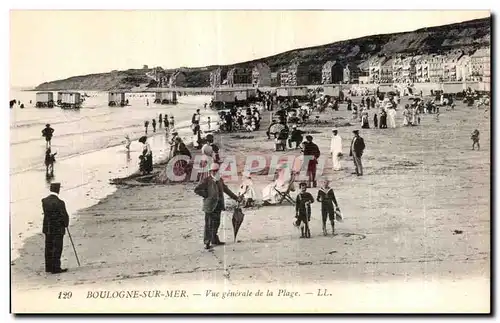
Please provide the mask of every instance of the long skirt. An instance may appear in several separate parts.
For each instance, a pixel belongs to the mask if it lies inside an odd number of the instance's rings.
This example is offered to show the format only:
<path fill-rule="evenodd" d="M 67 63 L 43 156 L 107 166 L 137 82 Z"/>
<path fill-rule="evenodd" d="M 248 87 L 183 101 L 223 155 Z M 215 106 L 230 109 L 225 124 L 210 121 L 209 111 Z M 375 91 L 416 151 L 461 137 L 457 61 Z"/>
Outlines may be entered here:
<path fill-rule="evenodd" d="M 148 155 L 147 154 L 144 158 L 143 169 L 144 172 L 149 173 L 153 171 L 153 157 L 152 153 Z"/>

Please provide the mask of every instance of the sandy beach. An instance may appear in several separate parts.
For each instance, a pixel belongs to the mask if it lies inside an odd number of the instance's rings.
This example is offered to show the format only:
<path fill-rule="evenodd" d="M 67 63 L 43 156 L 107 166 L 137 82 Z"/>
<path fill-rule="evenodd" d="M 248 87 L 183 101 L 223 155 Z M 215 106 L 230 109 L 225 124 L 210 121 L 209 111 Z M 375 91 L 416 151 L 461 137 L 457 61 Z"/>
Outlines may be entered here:
<path fill-rule="evenodd" d="M 325 169 L 345 217 L 344 223 L 336 223 L 337 236 L 323 236 L 321 232 L 321 215 L 319 202 L 312 205 L 311 239 L 299 239 L 299 231 L 293 226 L 294 208 L 285 202 L 278 206 L 262 206 L 260 200 L 255 208 L 244 209 L 245 219 L 234 243 L 231 217 L 235 202 L 228 199 L 219 235 L 228 243 L 209 252 L 202 248 L 203 225 L 202 200 L 193 193 L 194 183 L 167 185 L 118 186 L 115 192 L 91 207 L 79 210 L 73 217 L 70 228 L 82 265 L 78 267 L 68 236 L 65 236 L 62 264 L 70 270 L 62 275 L 49 275 L 44 272 L 43 235 L 36 234 L 26 239 L 17 259 L 11 263 L 14 308 L 22 309 L 29 297 L 35 299 L 50 291 L 51 295 L 68 288 L 76 293 L 112 286 L 182 286 L 194 293 L 203 293 L 208 288 L 244 288 L 250 284 L 254 286 L 289 286 L 307 294 L 308 285 L 315 294 L 318 287 L 335 285 L 336 301 L 314 300 L 317 310 L 346 311 L 391 311 L 389 303 L 403 311 L 427 311 L 429 304 L 446 311 L 488 311 L 490 280 L 490 113 L 458 102 L 455 110 L 447 111 L 442 107 L 439 119 L 432 115 L 423 115 L 420 126 L 402 127 L 401 111 L 408 100 L 404 98 L 398 107 L 397 129 L 373 129 L 372 111 L 369 129 L 361 129 L 358 120 L 354 121 L 343 103 L 338 112 L 328 110 L 320 116 L 323 121 L 341 117 L 354 125 L 338 128 L 343 141 L 342 171 L 332 173 L 330 153 L 331 125 L 309 125 L 303 129 L 311 132 L 326 161 Z M 274 153 L 274 141 L 266 139 L 264 126 L 259 132 L 218 135 L 224 154 L 234 154 L 241 160 L 250 153 L 271 154 L 300 154 L 299 149 Z M 245 304 L 233 298 L 212 308 L 210 299 L 195 309 L 184 303 L 166 304 L 163 312 L 243 310 Z M 353 162 L 348 156 L 353 129 L 358 129 L 366 144 L 363 162 L 365 173 L 363 177 L 352 176 Z M 254 310 L 301 311 L 291 298 L 277 303 L 260 301 Z M 477 128 L 481 134 L 481 151 L 471 151 L 470 133 Z M 269 181 L 266 176 L 253 176 L 258 198 Z M 103 312 L 123 307 L 133 311 L 140 305 L 124 302 L 103 306 Z M 74 310 L 84 311 L 89 300 L 82 296 L 82 302 Z M 456 300 L 444 306 L 442 302 L 451 295 Z M 239 183 L 228 183 L 235 193 Z M 315 198 L 318 190 L 313 187 L 310 191 Z M 347 299 L 358 299 L 354 304 Z M 415 294 L 413 301 L 407 297 Z"/>

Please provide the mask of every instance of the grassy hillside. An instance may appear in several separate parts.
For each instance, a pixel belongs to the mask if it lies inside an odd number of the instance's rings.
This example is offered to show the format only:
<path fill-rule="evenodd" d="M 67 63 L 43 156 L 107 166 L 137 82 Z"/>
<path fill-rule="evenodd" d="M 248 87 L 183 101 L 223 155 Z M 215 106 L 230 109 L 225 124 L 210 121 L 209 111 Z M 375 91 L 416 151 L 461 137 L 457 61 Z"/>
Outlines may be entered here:
<path fill-rule="evenodd" d="M 323 64 L 329 60 L 337 60 L 359 64 L 374 56 L 381 55 L 408 54 L 412 55 L 438 53 L 442 54 L 455 49 L 462 49 L 467 53 L 471 53 L 478 48 L 490 44 L 491 26 L 491 18 L 485 18 L 447 25 L 421 29 L 410 32 L 370 36 L 313 47 L 298 49 L 251 61 L 234 64 L 229 66 L 250 66 L 258 62 L 263 62 L 269 65 L 272 71 L 276 71 L 297 60 L 307 65 L 312 73 L 320 72 Z M 146 70 L 129 70 L 112 73 L 106 73 L 73 77 L 65 80 L 43 83 L 35 89 L 40 90 L 73 89 L 98 90 L 106 90 L 120 88 L 124 89 L 133 87 L 138 83 L 149 83 L 149 79 L 145 76 Z M 188 87 L 204 87 L 209 86 L 209 74 L 216 66 L 185 69 Z"/>
<path fill-rule="evenodd" d="M 35 90 L 106 90 L 129 89 L 151 81 L 152 80 L 145 75 L 149 70 L 147 69 L 132 69 L 124 71 L 115 71 L 108 73 L 104 73 L 76 76 L 61 80 L 43 83 L 37 86 Z"/>

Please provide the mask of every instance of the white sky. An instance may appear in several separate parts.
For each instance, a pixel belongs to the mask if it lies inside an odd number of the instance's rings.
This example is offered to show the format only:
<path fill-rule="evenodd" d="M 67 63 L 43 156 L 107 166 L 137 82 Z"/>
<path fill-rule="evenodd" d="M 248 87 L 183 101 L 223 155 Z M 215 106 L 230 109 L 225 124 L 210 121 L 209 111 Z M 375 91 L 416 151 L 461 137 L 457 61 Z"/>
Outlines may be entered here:
<path fill-rule="evenodd" d="M 11 67 L 10 86 L 33 86 L 43 82 L 79 75 L 142 67 L 144 64 L 169 68 L 185 66 L 191 67 L 234 63 L 268 56 L 297 48 L 320 45 L 342 40 L 377 34 L 399 32 L 487 17 L 490 11 L 192 11 L 44 11 L 10 11 L 10 62 Z"/>

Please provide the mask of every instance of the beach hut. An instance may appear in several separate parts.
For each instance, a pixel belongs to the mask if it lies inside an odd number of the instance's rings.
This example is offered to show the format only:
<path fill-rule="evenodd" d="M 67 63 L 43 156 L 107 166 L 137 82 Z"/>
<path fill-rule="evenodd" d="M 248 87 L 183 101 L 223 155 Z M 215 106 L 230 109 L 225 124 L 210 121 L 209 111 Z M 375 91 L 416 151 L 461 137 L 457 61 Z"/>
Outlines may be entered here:
<path fill-rule="evenodd" d="M 218 89 L 213 92 L 213 96 L 212 101 L 213 105 L 216 109 L 225 108 L 229 108 L 233 106 L 243 106 L 249 103 L 249 98 L 249 92 L 252 89 L 247 89 L 243 88 L 239 89 L 233 88 L 228 89 Z M 251 94 L 250 95 L 253 95 L 253 91 Z"/>
<path fill-rule="evenodd" d="M 37 92 L 36 95 L 36 107 L 39 108 L 53 108 L 54 106 L 53 93 L 51 92 Z"/>
<path fill-rule="evenodd" d="M 155 99 L 154 103 L 163 104 L 177 104 L 177 92 L 175 91 L 158 91 L 160 92 L 156 92 Z"/>
<path fill-rule="evenodd" d="M 289 98 L 303 100 L 307 100 L 308 96 L 308 88 L 305 86 L 290 86 L 288 87 L 280 87 L 276 89 L 276 94 L 278 98 Z"/>
<path fill-rule="evenodd" d="M 108 95 L 108 106 L 120 106 L 122 107 L 126 105 L 125 94 L 124 92 L 109 92 Z"/>
<path fill-rule="evenodd" d="M 327 95 L 331 97 L 335 97 L 340 99 L 342 94 L 340 93 L 342 93 L 341 89 L 339 85 L 324 85 L 323 87 L 323 91 L 324 95 Z"/>
<path fill-rule="evenodd" d="M 64 109 L 79 109 L 81 106 L 82 101 L 80 93 L 76 92 L 58 92 L 58 100 L 57 102 L 60 107 Z"/>

